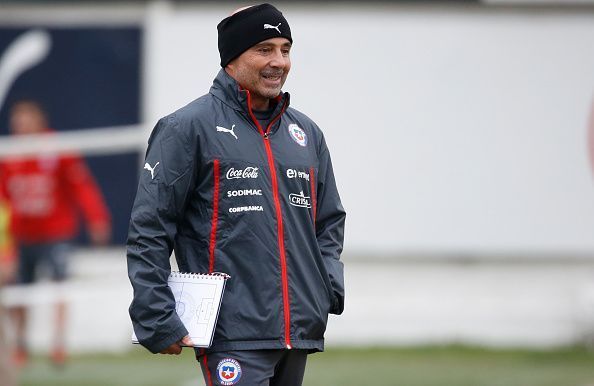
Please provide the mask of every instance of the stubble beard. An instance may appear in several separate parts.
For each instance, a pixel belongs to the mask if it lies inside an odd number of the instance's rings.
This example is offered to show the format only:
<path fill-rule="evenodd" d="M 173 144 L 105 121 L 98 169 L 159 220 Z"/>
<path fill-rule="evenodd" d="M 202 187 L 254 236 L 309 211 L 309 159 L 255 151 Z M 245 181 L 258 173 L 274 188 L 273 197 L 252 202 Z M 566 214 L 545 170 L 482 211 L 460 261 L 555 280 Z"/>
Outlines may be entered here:
<path fill-rule="evenodd" d="M 249 90 L 252 95 L 255 96 L 267 99 L 274 99 L 280 94 L 288 74 L 285 70 L 279 69 L 266 69 L 256 73 L 251 72 L 248 69 L 240 68 L 237 74 L 237 78 L 241 85 L 241 78 L 246 81 L 243 87 Z M 279 76 L 281 81 L 277 87 L 267 87 L 264 78 L 266 76 L 270 77 Z"/>
<path fill-rule="evenodd" d="M 273 99 L 277 97 L 281 92 L 281 91 L 286 79 L 286 75 L 281 73 L 280 77 L 281 77 L 279 86 L 277 87 L 272 88 L 268 87 L 265 86 L 264 81 L 259 80 L 259 87 L 257 87 L 258 93 L 262 96 L 269 99 Z"/>
<path fill-rule="evenodd" d="M 271 88 L 261 87 L 259 91 L 258 89 L 258 94 L 268 99 L 273 99 L 277 97 L 280 93 L 282 85 L 280 87 L 272 89 Z"/>

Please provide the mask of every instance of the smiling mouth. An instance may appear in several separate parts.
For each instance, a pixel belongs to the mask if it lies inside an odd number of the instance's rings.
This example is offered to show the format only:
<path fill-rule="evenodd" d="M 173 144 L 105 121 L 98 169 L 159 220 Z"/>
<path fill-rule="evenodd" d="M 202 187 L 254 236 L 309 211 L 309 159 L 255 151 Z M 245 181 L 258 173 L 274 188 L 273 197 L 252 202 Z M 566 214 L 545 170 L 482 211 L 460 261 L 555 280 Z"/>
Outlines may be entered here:
<path fill-rule="evenodd" d="M 262 74 L 262 76 L 265 80 L 273 82 L 277 82 L 281 80 L 282 74 L 276 75 L 270 75 Z"/>

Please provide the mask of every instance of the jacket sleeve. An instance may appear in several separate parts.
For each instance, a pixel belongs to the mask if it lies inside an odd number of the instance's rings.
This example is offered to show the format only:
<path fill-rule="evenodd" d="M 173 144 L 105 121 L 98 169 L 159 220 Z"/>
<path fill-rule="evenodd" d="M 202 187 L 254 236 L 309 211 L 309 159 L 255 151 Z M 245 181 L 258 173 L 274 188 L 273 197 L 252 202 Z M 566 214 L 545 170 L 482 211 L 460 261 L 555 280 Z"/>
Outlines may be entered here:
<path fill-rule="evenodd" d="M 177 229 L 177 224 L 183 213 L 188 196 L 195 179 L 194 175 L 198 151 L 197 140 L 188 135 L 188 127 L 183 127 L 173 114 L 160 120 L 153 130 L 140 176 L 138 189 L 131 216 L 127 245 L 128 275 L 133 288 L 133 298 L 129 311 L 135 333 L 140 343 L 150 351 L 156 353 L 178 341 L 188 333 L 175 311 L 175 301 L 167 282 L 171 269 L 169 261 Z"/>
<path fill-rule="evenodd" d="M 334 176 L 331 159 L 325 140 L 322 137 L 319 159 L 319 167 L 317 189 L 317 207 L 316 230 L 317 241 L 328 273 L 333 292 L 333 297 L 330 313 L 339 314 L 343 313 L 345 292 L 344 283 L 344 271 L 343 264 L 340 260 L 340 255 L 343 247 L 344 229 L 346 214 L 341 203 Z"/>

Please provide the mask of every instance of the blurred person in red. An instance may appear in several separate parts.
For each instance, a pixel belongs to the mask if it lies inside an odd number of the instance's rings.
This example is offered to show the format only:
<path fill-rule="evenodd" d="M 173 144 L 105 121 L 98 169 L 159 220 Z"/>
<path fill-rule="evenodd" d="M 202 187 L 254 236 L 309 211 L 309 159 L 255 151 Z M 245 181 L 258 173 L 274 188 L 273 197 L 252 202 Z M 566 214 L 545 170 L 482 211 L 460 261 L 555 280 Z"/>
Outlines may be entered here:
<path fill-rule="evenodd" d="M 7 199 L 12 213 L 10 227 L 17 249 L 17 266 L 15 280 L 16 284 L 31 284 L 37 279 L 39 268 L 49 269 L 54 281 L 61 282 L 67 278 L 67 260 L 70 242 L 79 232 L 79 212 L 85 220 L 90 240 L 97 245 L 105 245 L 109 240 L 111 232 L 110 215 L 95 181 L 83 160 L 78 155 L 68 154 L 41 153 L 29 156 L 20 156 L 0 161 L 0 190 Z M 12 105 L 10 112 L 10 130 L 13 135 L 51 135 L 46 114 L 37 101 L 21 100 Z M 51 359 L 55 365 L 65 364 L 66 356 L 65 349 L 66 303 L 59 299 L 55 305 L 55 327 Z M 14 360 L 18 367 L 26 364 L 28 357 L 26 329 L 28 316 L 26 307 L 22 305 L 12 308 L 11 313 L 15 322 L 16 344 Z"/>
<path fill-rule="evenodd" d="M 9 215 L 9 211 L 5 201 L 0 195 L 0 290 L 4 283 L 13 277 L 15 264 L 15 255 L 13 246 L 8 229 Z M 16 386 L 15 374 L 10 365 L 8 353 L 9 353 L 8 344 L 5 338 L 5 334 L 3 322 L 4 320 L 4 307 L 0 302 L 0 385 L 5 386 Z"/>
<path fill-rule="evenodd" d="M 16 266 L 16 254 L 13 241 L 9 232 L 10 212 L 8 204 L 5 198 L 0 191 L 0 288 L 6 283 L 13 280 L 14 278 Z"/>

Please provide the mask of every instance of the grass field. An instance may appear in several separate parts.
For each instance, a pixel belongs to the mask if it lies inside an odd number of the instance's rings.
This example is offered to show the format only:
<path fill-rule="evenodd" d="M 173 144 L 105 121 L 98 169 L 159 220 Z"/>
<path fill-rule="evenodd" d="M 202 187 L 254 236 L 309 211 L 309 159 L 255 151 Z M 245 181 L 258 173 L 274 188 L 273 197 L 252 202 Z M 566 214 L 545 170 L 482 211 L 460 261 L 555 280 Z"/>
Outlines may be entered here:
<path fill-rule="evenodd" d="M 304 385 L 310 386 L 365 386 L 369 385 L 428 386 L 594 386 L 594 353 L 579 348 L 550 351 L 506 350 L 506 351 L 459 347 L 426 347 L 412 348 L 329 349 L 326 353 L 310 355 Z M 73 357 L 67 368 L 56 370 L 42 357 L 35 357 L 31 364 L 23 370 L 20 377 L 22 386 L 176 386 L 203 385 L 202 376 L 190 350 L 186 350 L 180 357 L 164 356 L 155 356 L 138 348 L 125 355 L 87 355 Z"/>

